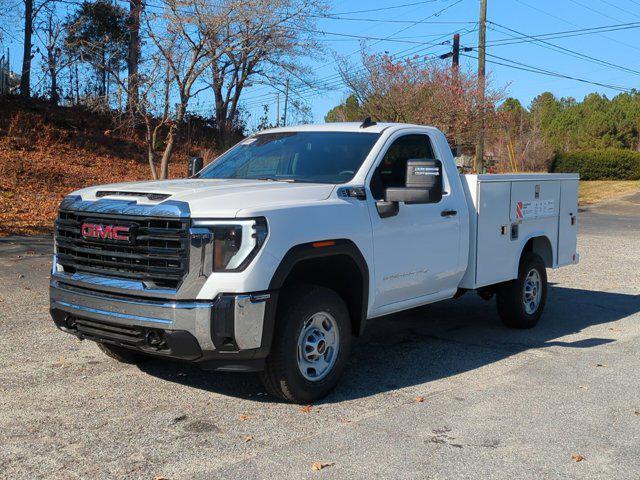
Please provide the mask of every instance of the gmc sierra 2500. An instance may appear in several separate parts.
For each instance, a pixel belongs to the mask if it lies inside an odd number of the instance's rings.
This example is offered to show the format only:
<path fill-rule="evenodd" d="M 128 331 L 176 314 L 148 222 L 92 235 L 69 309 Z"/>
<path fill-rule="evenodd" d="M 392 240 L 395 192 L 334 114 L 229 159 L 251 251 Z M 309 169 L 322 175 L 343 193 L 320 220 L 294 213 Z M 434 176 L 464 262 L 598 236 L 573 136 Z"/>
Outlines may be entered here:
<path fill-rule="evenodd" d="M 200 160 L 191 165 L 198 172 L 188 179 L 106 185 L 79 190 L 63 199 L 55 225 L 55 251 L 50 289 L 51 315 L 60 330 L 97 342 L 104 353 L 122 362 L 140 362 L 151 356 L 185 360 L 213 370 L 258 371 L 267 391 L 281 398 L 306 404 L 324 396 L 336 385 L 348 359 L 352 337 L 360 335 L 369 319 L 452 297 L 473 289 L 486 299 L 496 296 L 499 315 L 508 327 L 532 328 L 541 317 L 547 294 L 546 269 L 576 263 L 577 175 L 537 174 L 505 175 L 460 175 L 444 135 L 434 127 L 366 122 L 289 127 L 265 131 L 245 139 L 203 169 Z"/>

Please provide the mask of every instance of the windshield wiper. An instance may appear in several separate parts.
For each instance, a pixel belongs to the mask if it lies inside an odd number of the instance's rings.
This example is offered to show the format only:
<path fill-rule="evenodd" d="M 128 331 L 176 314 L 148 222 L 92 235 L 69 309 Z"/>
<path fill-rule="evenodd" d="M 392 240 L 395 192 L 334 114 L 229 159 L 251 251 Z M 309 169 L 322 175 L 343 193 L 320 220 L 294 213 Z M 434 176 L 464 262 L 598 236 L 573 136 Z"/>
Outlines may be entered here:
<path fill-rule="evenodd" d="M 264 177 L 257 177 L 256 180 L 269 181 L 284 182 L 291 183 L 295 183 L 296 181 L 295 179 L 291 178 L 284 178 Z"/>

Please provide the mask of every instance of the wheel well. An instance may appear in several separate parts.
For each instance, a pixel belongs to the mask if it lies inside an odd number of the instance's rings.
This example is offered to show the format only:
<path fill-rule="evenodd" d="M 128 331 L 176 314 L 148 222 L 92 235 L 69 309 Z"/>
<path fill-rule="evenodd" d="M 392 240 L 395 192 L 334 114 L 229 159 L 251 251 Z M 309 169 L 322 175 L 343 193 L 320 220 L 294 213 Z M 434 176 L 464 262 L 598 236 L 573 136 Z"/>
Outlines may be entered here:
<path fill-rule="evenodd" d="M 523 253 L 525 252 L 529 252 L 538 254 L 543 260 L 546 268 L 553 268 L 553 251 L 551 243 L 546 236 L 538 236 L 528 240 L 523 249 Z"/>
<path fill-rule="evenodd" d="M 287 276 L 282 286 L 284 288 L 295 283 L 307 283 L 326 287 L 336 291 L 345 302 L 349 311 L 354 335 L 359 335 L 366 315 L 365 280 L 360 268 L 351 256 L 343 253 L 329 256 L 310 258 L 297 262 Z"/>

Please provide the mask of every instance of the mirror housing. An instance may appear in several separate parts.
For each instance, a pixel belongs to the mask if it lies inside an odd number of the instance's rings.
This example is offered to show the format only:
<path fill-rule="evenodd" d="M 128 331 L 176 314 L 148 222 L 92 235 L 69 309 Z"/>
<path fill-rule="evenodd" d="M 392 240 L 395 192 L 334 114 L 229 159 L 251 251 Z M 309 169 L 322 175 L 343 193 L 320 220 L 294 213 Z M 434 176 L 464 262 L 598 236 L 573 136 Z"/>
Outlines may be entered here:
<path fill-rule="evenodd" d="M 204 164 L 204 159 L 201 157 L 193 157 L 189 159 L 188 168 L 188 177 L 193 177 L 203 168 Z"/>
<path fill-rule="evenodd" d="M 407 204 L 417 204 L 436 203 L 440 201 L 443 193 L 442 170 L 442 163 L 438 160 L 421 160 L 411 159 L 407 161 L 406 187 L 395 187 L 387 188 L 385 192 L 385 202 L 403 202 Z"/>

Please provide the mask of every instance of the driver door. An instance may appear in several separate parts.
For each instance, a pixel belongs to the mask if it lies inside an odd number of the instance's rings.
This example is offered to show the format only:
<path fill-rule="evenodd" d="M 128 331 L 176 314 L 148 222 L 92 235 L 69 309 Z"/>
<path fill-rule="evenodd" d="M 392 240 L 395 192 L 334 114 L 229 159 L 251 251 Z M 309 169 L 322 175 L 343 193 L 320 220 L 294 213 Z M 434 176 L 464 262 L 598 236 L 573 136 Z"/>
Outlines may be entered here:
<path fill-rule="evenodd" d="M 428 160 L 436 158 L 428 134 L 406 134 L 395 138 L 381 158 L 370 180 L 369 208 L 373 231 L 375 278 L 375 296 L 373 310 L 380 309 L 385 313 L 395 310 L 392 304 L 404 302 L 398 309 L 420 304 L 423 297 L 457 288 L 460 238 L 460 228 L 459 215 L 451 213 L 454 209 L 445 169 L 442 169 L 444 193 L 441 200 L 437 203 L 417 204 L 400 203 L 397 214 L 383 219 L 376 208 L 376 201 L 384 199 L 385 191 L 387 187 L 405 187 L 407 160 L 412 159 Z"/>

